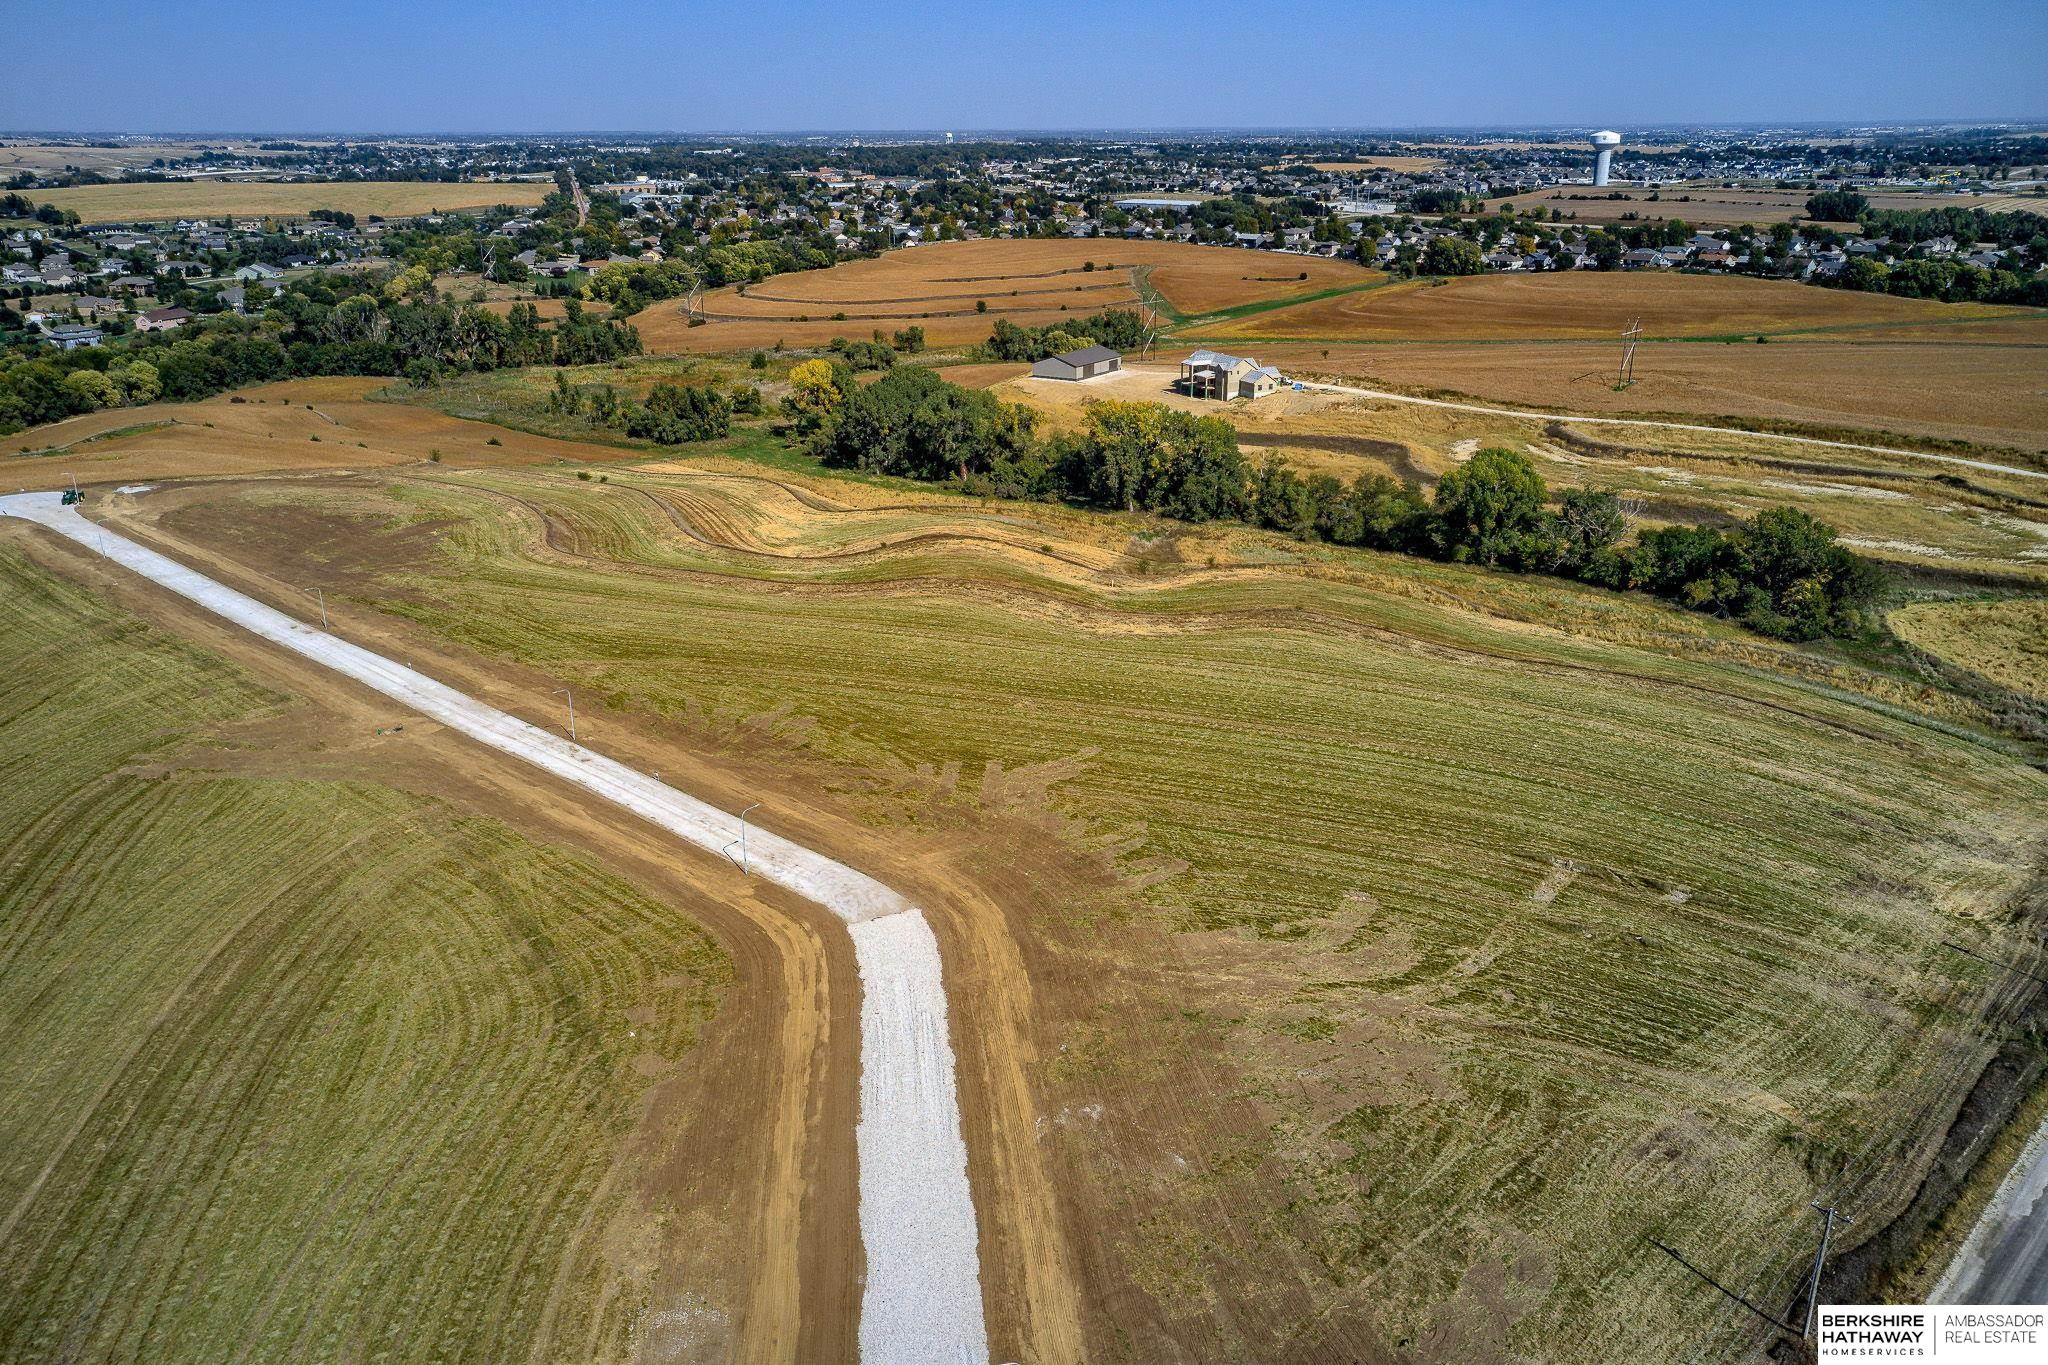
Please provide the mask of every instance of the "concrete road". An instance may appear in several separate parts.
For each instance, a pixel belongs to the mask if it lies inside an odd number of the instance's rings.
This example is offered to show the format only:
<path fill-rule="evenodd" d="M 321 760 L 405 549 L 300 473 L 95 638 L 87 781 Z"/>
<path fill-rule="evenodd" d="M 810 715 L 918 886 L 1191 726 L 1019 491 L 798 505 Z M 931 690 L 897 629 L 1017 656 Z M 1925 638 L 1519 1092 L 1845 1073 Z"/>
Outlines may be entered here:
<path fill-rule="evenodd" d="M 977 1224 L 969 1187 L 940 958 L 930 926 L 916 905 L 866 875 L 762 829 L 749 830 L 746 853 L 751 871 L 829 909 L 849 927 L 862 986 L 860 1110 L 856 1133 L 860 1221 L 866 1266 L 859 1335 L 862 1360 L 873 1362 L 987 1362 L 988 1351 L 979 1275 Z M 290 651 L 345 675 L 455 730 L 568 781 L 705 850 L 737 858 L 738 818 L 611 759 L 475 700 L 421 673 L 306 624 L 88 520 L 53 492 L 0 497 L 0 514 L 33 521 Z"/>
<path fill-rule="evenodd" d="M 1934 1303 L 1973 1305 L 2048 1304 L 2048 1123 L 2032 1136 L 1931 1296 Z"/>

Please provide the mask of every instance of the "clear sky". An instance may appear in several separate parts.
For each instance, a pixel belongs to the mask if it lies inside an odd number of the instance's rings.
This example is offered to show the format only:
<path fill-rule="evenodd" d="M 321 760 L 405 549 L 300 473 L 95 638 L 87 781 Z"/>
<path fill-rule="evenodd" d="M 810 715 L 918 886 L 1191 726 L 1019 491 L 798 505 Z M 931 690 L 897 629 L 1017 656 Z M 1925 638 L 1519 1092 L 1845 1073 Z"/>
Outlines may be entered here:
<path fill-rule="evenodd" d="M 1711 4 L 1544 4 L 1541 0 L 1261 1 L 1233 4 L 1125 0 L 729 1 L 683 0 L 195 0 L 47 0 L 9 6 L 17 27 L 59 62 L 18 49 L 0 81 L 0 128 L 18 130 L 384 132 L 1362 127 L 1852 121 L 2048 117 L 2048 0 L 1720 0 Z"/>

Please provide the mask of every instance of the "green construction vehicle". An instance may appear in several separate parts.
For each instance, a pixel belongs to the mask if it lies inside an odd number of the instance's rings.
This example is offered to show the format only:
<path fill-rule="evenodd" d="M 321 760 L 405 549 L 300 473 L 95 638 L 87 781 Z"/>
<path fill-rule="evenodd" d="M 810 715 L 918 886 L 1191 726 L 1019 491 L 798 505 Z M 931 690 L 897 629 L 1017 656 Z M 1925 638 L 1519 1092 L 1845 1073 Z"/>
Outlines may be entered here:
<path fill-rule="evenodd" d="M 81 493 L 75 489 L 69 489 L 64 491 L 62 495 L 61 504 L 66 506 L 75 505 L 81 501 Z"/>

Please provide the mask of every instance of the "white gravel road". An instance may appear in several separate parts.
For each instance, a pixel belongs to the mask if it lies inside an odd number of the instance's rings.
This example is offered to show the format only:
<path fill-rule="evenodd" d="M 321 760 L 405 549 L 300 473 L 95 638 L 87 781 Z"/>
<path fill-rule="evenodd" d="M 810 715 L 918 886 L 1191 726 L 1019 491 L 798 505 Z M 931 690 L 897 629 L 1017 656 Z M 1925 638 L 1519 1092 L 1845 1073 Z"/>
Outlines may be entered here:
<path fill-rule="evenodd" d="M 857 1131 L 859 1217 L 867 1267 L 859 1334 L 861 1359 L 879 1365 L 901 1362 L 988 1362 L 988 1350 L 979 1277 L 977 1225 L 969 1187 L 940 957 L 931 929 L 919 908 L 865 874 L 756 827 L 747 836 L 751 871 L 829 909 L 848 924 L 862 985 L 860 1110 Z M 738 835 L 739 819 L 645 774 L 462 694 L 410 668 L 306 624 L 86 519 L 52 492 L 0 497 L 0 514 L 34 521 L 286 649 L 333 669 L 453 729 L 582 787 L 701 848 L 717 853 Z"/>

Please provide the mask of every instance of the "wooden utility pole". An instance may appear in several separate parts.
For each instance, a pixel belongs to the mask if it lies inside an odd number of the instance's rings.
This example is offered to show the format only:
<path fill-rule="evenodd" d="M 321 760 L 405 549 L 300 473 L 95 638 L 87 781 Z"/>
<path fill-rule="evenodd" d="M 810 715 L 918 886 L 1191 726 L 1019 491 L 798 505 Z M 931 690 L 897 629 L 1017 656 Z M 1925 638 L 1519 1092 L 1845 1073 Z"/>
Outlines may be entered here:
<path fill-rule="evenodd" d="M 1618 383 L 1622 385 L 1633 384 L 1633 363 L 1637 345 L 1642 334 L 1640 317 L 1631 320 L 1628 328 L 1622 333 L 1623 351 L 1621 363 L 1618 374 Z"/>

